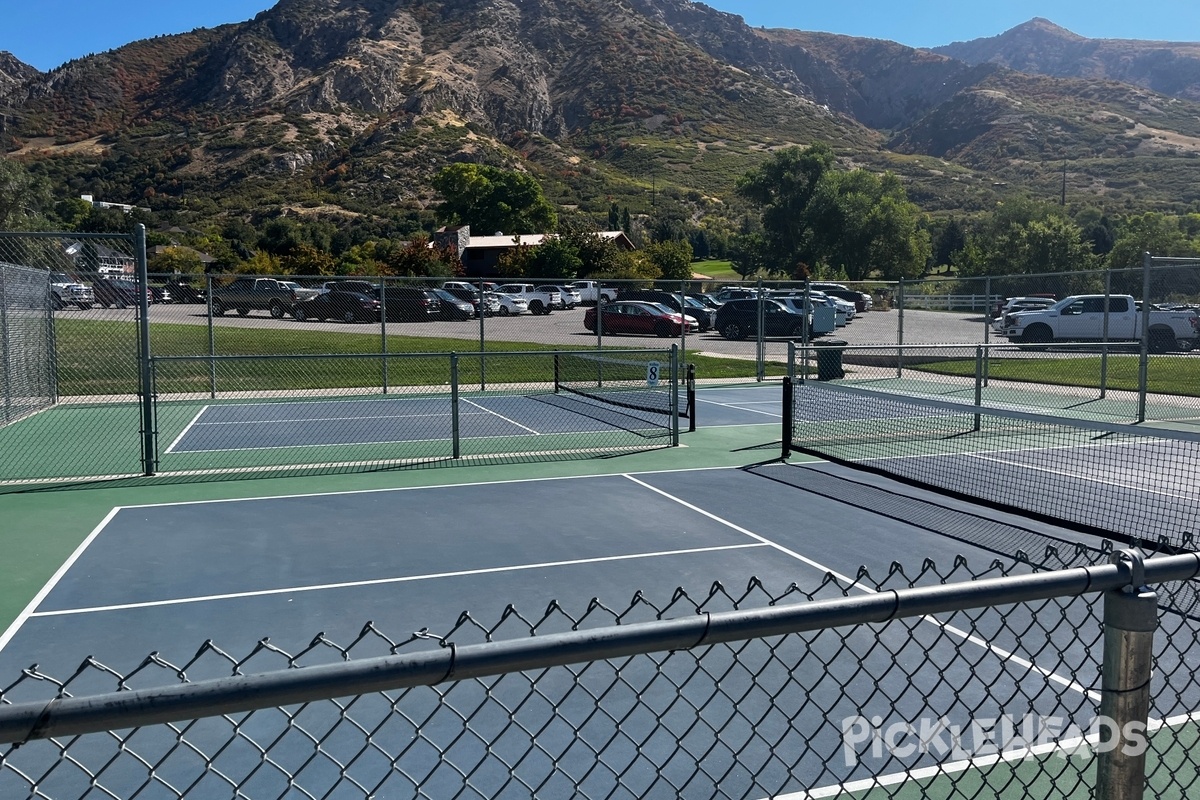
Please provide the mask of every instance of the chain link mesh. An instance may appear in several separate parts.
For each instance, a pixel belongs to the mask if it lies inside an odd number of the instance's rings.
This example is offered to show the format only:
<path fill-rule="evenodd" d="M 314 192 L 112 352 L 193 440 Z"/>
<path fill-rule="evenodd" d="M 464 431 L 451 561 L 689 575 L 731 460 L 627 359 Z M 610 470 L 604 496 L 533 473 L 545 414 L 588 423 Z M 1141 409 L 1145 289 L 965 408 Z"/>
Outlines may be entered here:
<path fill-rule="evenodd" d="M 975 798 L 1012 794 L 1082 798 L 1094 790 L 1094 752 L 1073 732 L 1087 732 L 1098 711 L 1102 621 L 1097 594 L 1085 594 L 705 646 L 561 666 L 538 667 L 533 657 L 523 671 L 195 719 L 0 747 L 0 792 L 5 796 L 74 797 L 97 791 L 108 797 L 226 795 L 252 798 L 373 796 L 481 797 L 703 797 L 822 796 L 870 790 L 873 797 L 910 796 L 915 784 L 929 795 Z M 680 589 L 662 598 L 638 593 L 621 605 L 592 602 L 575 609 L 556 602 L 533 615 L 511 607 L 490 623 L 464 612 L 449 630 L 395 636 L 368 624 L 342 642 L 321 633 L 292 653 L 264 639 L 247 654 L 231 654 L 210 641 L 189 657 L 152 653 L 131 669 L 86 660 L 69 676 L 53 677 L 32 666 L 0 688 L 0 703 L 10 704 L 348 662 L 383 655 L 426 652 L 649 622 L 657 623 L 709 612 L 762 609 L 908 588 L 1025 575 L 1042 569 L 1022 560 L 973 567 L 961 558 L 944 567 L 926 559 L 914 574 L 896 564 L 880 579 L 861 569 L 851 585 L 830 575 L 816 588 L 713 585 L 700 597 Z M 1187 663 L 1195 655 L 1196 619 L 1166 613 L 1156 642 L 1150 780 L 1157 797 L 1185 795 L 1197 771 L 1189 747 L 1195 727 L 1188 714 L 1200 695 Z M 891 727 L 906 734 L 888 744 L 886 731 Z M 1007 746 L 988 750 L 989 735 Z M 1077 566 L 1077 555 L 1054 565 Z"/>

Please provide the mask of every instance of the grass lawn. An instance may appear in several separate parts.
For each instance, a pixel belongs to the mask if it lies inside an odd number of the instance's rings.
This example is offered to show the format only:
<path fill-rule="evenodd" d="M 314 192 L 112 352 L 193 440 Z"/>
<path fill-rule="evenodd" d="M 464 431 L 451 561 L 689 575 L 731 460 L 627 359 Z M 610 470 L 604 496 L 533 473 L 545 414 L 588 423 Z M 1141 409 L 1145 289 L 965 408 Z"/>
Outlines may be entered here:
<path fill-rule="evenodd" d="M 213 329 L 217 354 L 248 358 L 217 361 L 218 390 L 314 389 L 379 386 L 382 379 L 381 338 L 377 331 L 362 334 L 325 331 L 220 327 Z M 128 323 L 85 319 L 58 319 L 55 331 L 60 396 L 131 394 L 138 392 L 137 334 Z M 481 372 L 478 338 L 396 337 L 387 337 L 388 355 L 431 354 L 428 358 L 389 358 L 387 381 L 390 386 L 445 385 L 449 380 L 449 359 L 439 354 L 454 352 L 460 354 L 460 381 L 469 382 Z M 207 327 L 163 323 L 151 325 L 151 350 L 155 356 L 207 356 L 208 350 Z M 489 384 L 547 381 L 553 378 L 553 361 L 546 356 L 528 355 L 486 359 L 486 377 Z M 157 391 L 161 393 L 208 391 L 212 377 L 207 360 L 159 364 Z M 754 361 L 689 354 L 686 359 L 696 365 L 697 379 L 755 378 Z M 588 351 L 595 347 L 487 340 L 487 354 L 521 351 L 575 350 Z M 785 364 L 767 364 L 768 375 L 786 375 Z M 331 354 L 377 358 L 310 358 Z M 298 358 L 255 359 L 254 356 L 294 356 Z"/>
<path fill-rule="evenodd" d="M 1029 358 L 991 359 L 988 364 L 988 376 L 992 379 L 1018 381 L 1052 385 L 1100 388 L 1101 358 L 1097 356 L 1077 358 Z M 1200 395 L 1200 359 L 1171 357 L 1167 358 L 1151 358 L 1148 371 L 1147 390 L 1152 393 L 1191 396 Z M 1137 391 L 1139 378 L 1139 359 L 1137 355 L 1125 354 L 1111 354 L 1107 362 L 1107 389 Z M 967 359 L 942 363 L 911 365 L 912 370 L 971 377 L 976 373 L 974 359 Z"/>

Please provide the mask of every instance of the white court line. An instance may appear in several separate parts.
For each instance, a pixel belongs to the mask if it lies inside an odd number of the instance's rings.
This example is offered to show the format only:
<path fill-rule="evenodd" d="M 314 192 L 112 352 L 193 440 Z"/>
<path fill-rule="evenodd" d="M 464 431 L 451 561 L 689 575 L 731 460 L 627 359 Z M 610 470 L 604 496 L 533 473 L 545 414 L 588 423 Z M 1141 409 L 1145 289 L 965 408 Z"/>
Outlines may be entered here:
<path fill-rule="evenodd" d="M 355 420 L 375 420 L 421 418 L 438 418 L 451 416 L 449 411 L 444 412 L 358 416 L 303 418 L 282 418 L 233 420 L 199 423 L 206 426 L 258 425 L 267 424 L 297 423 L 329 422 Z"/>
<path fill-rule="evenodd" d="M 20 613 L 0 637 L 0 651 L 4 648 L 16 633 L 30 617 L 34 615 L 36 608 L 55 587 L 66 573 L 118 512 L 121 508 L 117 507 L 111 510 L 80 544 L 72 554 L 59 568 L 50 579 Z"/>
<path fill-rule="evenodd" d="M 496 412 L 481 406 L 469 399 L 464 398 L 462 401 L 497 417 L 513 425 L 528 431 L 534 435 L 542 435 L 539 431 L 532 429 Z"/>
<path fill-rule="evenodd" d="M 204 405 L 200 410 L 171 443 L 163 453 L 171 453 L 174 447 L 178 444 L 197 422 L 203 414 L 207 411 L 210 406 Z"/>
<path fill-rule="evenodd" d="M 240 592 L 93 607 L 67 609 L 32 613 L 27 616 L 40 618 L 133 609 L 174 606 L 229 599 L 239 599 L 338 589 L 400 584 L 444 578 L 463 577 L 609 562 L 626 561 L 671 556 L 744 549 L 768 546 L 761 543 L 717 546 L 621 555 L 466 570 L 410 576 L 292 587 L 246 592 Z"/>
<path fill-rule="evenodd" d="M 458 483 L 447 483 L 413 486 L 360 489 L 331 492 L 313 492 L 245 497 L 178 501 L 130 505 L 121 507 L 133 509 L 249 502 L 264 500 L 277 500 L 299 498 L 329 497 L 378 493 L 383 494 L 416 491 L 427 489 L 452 489 L 472 487 L 583 480 L 598 478 L 625 478 L 631 475 L 651 475 L 730 470 L 740 470 L 741 466 L 708 466 L 664 470 L 624 471 L 591 474 L 526 478 L 499 479 Z"/>
<path fill-rule="evenodd" d="M 1058 675 L 1052 671 L 1038 666 L 1032 662 L 967 632 L 941 621 L 930 615 L 922 615 L 919 619 L 980 647 L 1005 660 L 1040 674 L 1048 680 L 1069 689 L 1080 693 L 1096 702 L 1100 702 L 1100 694 L 1072 680 Z M 746 529 L 627 474 L 628 479 L 670 500 L 758 541 L 768 545 L 793 558 L 834 577 L 852 587 L 867 594 L 879 593 L 824 565 Z"/>
<path fill-rule="evenodd" d="M 754 405 L 758 403 L 725 403 L 704 399 L 697 397 L 697 402 L 701 402 L 727 408 L 732 408 L 758 414 L 762 414 L 776 418 L 782 418 L 782 414 L 777 412 L 769 411 L 764 411 L 746 407 L 749 405 Z M 778 408 L 778 403 L 771 404 L 761 403 L 763 405 L 768 405 L 774 408 Z"/>

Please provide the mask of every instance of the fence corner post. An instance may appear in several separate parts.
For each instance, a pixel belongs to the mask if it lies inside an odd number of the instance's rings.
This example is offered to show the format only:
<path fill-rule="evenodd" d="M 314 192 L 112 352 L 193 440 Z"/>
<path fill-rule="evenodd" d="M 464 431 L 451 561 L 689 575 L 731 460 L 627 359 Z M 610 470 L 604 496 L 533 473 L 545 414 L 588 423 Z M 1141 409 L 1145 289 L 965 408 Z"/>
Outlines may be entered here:
<path fill-rule="evenodd" d="M 1101 739 L 1095 746 L 1098 753 L 1096 799 L 1101 800 L 1140 800 L 1144 792 L 1151 671 L 1153 656 L 1153 640 L 1158 620 L 1157 593 L 1144 585 L 1144 562 L 1141 553 L 1135 550 L 1125 550 L 1112 554 L 1113 563 L 1128 562 L 1132 573 L 1128 586 L 1106 592 L 1104 596 L 1104 641 L 1099 728 Z"/>

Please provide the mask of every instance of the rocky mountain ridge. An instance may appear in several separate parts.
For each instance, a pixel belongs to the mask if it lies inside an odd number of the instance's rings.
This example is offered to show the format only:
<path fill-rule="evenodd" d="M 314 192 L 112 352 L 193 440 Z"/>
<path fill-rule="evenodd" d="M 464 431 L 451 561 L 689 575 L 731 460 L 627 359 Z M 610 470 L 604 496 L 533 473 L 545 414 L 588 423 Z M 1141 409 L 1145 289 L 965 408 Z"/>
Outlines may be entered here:
<path fill-rule="evenodd" d="M 352 211 L 427 207 L 429 177 L 446 162 L 472 160 L 535 170 L 559 203 L 596 211 L 615 198 L 641 205 L 660 180 L 698 207 L 729 198 L 735 178 L 778 146 L 832 142 L 847 163 L 897 171 L 909 182 L 911 194 L 930 209 L 987 206 L 993 186 L 1017 182 L 1043 192 L 1039 163 L 1071 159 L 1094 198 L 1118 198 L 1129 186 L 1105 186 L 1103 175 L 1162 169 L 1200 185 L 1200 105 L 1132 83 L 1024 74 L 984 56 L 1047 37 L 1059 54 L 1088 41 L 1035 21 L 1005 34 L 1007 44 L 964 58 L 878 40 L 747 26 L 741 17 L 685 0 L 442 0 L 283 0 L 251 21 L 138 42 L 39 74 L 14 59 L 0 60 L 0 112 L 10 120 L 4 147 L 57 179 L 114 199 L 176 210 L 200 193 L 225 212 L 245 208 L 247 192 L 273 203 L 298 195 Z M 1200 197 L 1141 182 L 1177 204 Z M 1050 68 L 1049 56 L 1029 56 L 1028 66 Z M 1173 58 L 1190 59 L 1183 45 Z"/>

